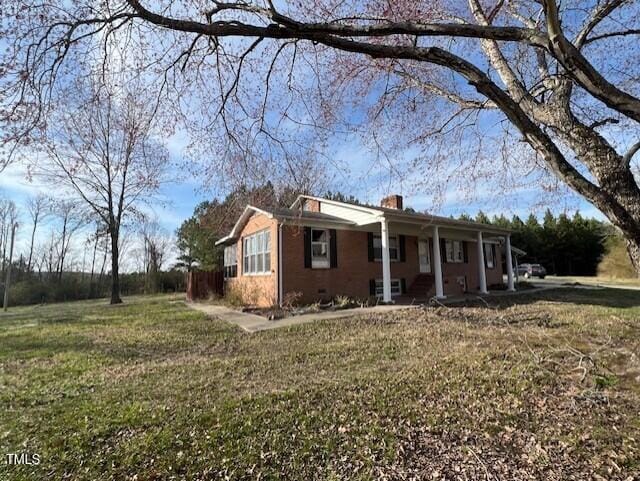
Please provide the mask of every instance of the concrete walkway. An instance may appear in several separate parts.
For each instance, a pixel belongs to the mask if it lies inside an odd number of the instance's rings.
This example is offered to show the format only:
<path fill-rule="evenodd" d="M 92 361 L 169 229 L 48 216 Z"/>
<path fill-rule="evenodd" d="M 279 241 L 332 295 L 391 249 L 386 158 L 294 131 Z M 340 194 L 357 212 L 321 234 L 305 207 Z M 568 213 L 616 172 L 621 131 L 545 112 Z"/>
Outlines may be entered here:
<path fill-rule="evenodd" d="M 343 318 L 372 313 L 381 313 L 404 309 L 409 309 L 419 307 L 416 305 L 383 305 L 371 307 L 348 309 L 336 311 L 324 311 L 287 317 L 282 319 L 270 321 L 264 317 L 245 312 L 236 311 L 225 306 L 191 302 L 187 302 L 186 306 L 204 313 L 209 316 L 218 318 L 236 325 L 248 332 L 252 333 L 265 330 L 298 325 L 320 320 L 326 320 Z"/>
<path fill-rule="evenodd" d="M 428 304 L 428 300 L 418 300 L 410 304 L 408 298 L 404 304 L 382 305 L 371 307 L 347 309 L 335 311 L 323 311 L 293 316 L 271 321 L 262 316 L 245 312 L 238 311 L 225 306 L 193 302 L 187 302 L 186 305 L 191 308 L 203 312 L 209 316 L 218 318 L 236 325 L 248 332 L 255 332 L 282 327 L 293 326 L 320 320 L 327 320 L 343 318 L 372 313 L 381 313 L 420 307 L 424 303 Z M 481 299 L 489 302 L 493 298 L 533 294 L 554 289 L 576 287 L 568 285 L 562 285 L 554 283 L 546 283 L 541 285 L 537 285 L 533 288 L 513 292 L 503 291 L 492 291 L 488 295 L 470 294 L 449 297 L 440 301 L 439 304 L 448 305 Z M 598 289 L 603 287 L 592 286 L 579 286 L 585 289 Z"/>

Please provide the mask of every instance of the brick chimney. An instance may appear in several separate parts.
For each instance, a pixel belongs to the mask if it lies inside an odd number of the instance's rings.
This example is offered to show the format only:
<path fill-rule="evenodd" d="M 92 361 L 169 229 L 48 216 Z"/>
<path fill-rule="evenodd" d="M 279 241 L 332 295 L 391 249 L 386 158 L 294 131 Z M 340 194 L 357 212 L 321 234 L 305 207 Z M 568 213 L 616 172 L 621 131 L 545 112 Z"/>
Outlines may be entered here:
<path fill-rule="evenodd" d="M 381 207 L 386 208 L 401 210 L 403 209 L 403 197 L 399 195 L 394 194 L 383 198 L 380 203 Z"/>

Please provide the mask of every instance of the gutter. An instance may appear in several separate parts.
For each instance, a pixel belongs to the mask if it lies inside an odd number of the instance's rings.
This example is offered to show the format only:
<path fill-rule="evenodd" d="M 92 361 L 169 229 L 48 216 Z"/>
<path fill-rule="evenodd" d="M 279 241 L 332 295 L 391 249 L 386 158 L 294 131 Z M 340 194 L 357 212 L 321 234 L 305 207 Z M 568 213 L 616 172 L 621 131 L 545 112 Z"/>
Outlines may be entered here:
<path fill-rule="evenodd" d="M 283 225 L 280 221 L 278 224 L 278 234 L 277 238 L 278 250 L 277 275 L 278 303 L 281 308 L 283 304 L 283 282 L 282 278 L 283 266 L 283 258 L 282 254 L 283 250 L 282 243 L 282 229 Z"/>

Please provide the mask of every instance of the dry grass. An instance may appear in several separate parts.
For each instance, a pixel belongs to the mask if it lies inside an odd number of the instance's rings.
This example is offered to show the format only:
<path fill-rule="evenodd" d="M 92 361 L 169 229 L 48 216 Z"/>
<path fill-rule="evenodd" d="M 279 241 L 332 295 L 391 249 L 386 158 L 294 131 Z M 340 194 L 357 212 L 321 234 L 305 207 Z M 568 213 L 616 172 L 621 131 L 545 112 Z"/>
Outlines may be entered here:
<path fill-rule="evenodd" d="M 640 280 L 636 277 L 625 277 L 613 276 L 602 274 L 597 275 L 599 276 L 547 276 L 545 281 L 553 281 L 571 284 L 577 283 L 589 286 L 606 285 L 625 287 L 640 287 Z M 533 279 L 534 283 L 543 283 L 545 282 L 538 279 Z"/>
<path fill-rule="evenodd" d="M 40 453 L 43 463 L 36 467 L 0 467 L 0 479 L 149 479 L 480 479 L 632 479 L 640 474 L 640 296 L 631 291 L 564 289 L 521 298 L 522 304 L 428 309 L 323 322 L 248 335 L 220 321 L 208 319 L 167 298 L 138 299 L 118 308 L 87 302 L 21 310 L 0 320 L 0 449 L 4 452 L 24 451 Z"/>

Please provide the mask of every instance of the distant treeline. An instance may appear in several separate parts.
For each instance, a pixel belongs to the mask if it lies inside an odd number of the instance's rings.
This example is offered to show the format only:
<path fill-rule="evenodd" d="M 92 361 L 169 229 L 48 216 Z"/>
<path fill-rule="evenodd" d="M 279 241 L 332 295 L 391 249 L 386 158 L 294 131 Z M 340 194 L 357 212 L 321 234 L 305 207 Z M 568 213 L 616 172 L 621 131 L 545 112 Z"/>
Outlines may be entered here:
<path fill-rule="evenodd" d="M 533 213 L 524 221 L 518 215 L 509 219 L 502 215 L 490 218 L 481 211 L 475 218 L 465 215 L 460 216 L 461 219 L 478 221 L 512 229 L 512 245 L 526 252 L 526 256 L 521 258 L 520 262 L 538 263 L 544 266 L 550 274 L 591 276 L 597 273 L 598 265 L 606 252 L 607 238 L 616 234 L 609 224 L 597 220 L 584 218 L 578 211 L 572 216 L 562 214 L 555 216 L 547 209 L 541 223 Z"/>
<path fill-rule="evenodd" d="M 92 276 L 88 273 L 74 272 L 64 272 L 59 278 L 58 274 L 38 273 L 28 272 L 15 263 L 12 270 L 12 276 L 9 294 L 9 306 L 23 305 L 103 298 L 109 297 L 111 292 L 111 276 L 107 274 Z M 121 292 L 123 296 L 169 292 L 184 292 L 186 288 L 186 274 L 183 270 L 158 271 L 151 284 L 147 273 L 134 273 L 120 274 Z M 4 279 L 0 283 L 0 292 L 4 294 Z M 0 306 L 4 298 L 0 297 Z"/>

